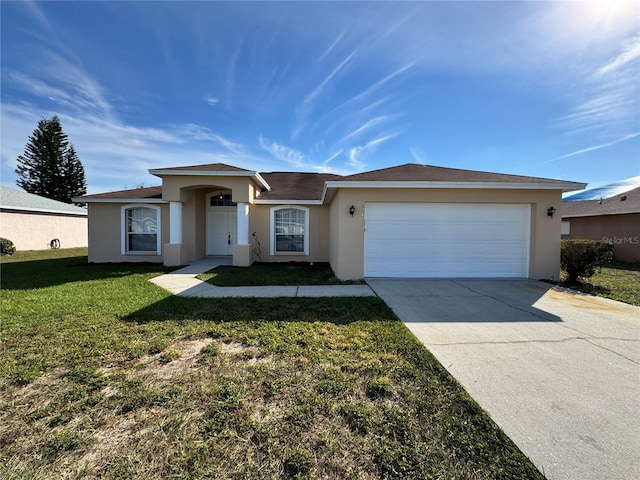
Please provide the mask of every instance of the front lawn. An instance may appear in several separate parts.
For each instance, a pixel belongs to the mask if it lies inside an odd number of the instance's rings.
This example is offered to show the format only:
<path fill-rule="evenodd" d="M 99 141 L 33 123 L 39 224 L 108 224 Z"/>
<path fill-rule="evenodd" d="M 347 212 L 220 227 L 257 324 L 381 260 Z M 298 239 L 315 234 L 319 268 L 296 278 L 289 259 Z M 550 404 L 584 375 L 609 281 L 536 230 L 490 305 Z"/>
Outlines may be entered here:
<path fill-rule="evenodd" d="M 634 263 L 615 262 L 602 268 L 593 276 L 587 279 L 578 285 L 566 285 L 572 288 L 574 288 L 586 293 L 616 300 L 638 306 L 640 306 L 640 263 Z"/>
<path fill-rule="evenodd" d="M 543 478 L 538 471 L 378 298 L 197 299 L 172 296 L 147 280 L 167 270 L 159 266 L 113 265 L 86 265 L 86 257 L 45 258 L 64 254 L 57 250 L 23 262 L 2 260 L 0 387 L 0 479 L 111 478 L 116 479 L 215 478 L 242 479 L 318 478 L 345 479 L 518 479 Z"/>
<path fill-rule="evenodd" d="M 221 266 L 198 276 L 199 279 L 216 286 L 265 286 L 284 285 L 288 286 L 311 285 L 332 285 L 362 283 L 362 281 L 350 282 L 341 282 L 334 274 L 329 264 L 325 263 L 287 262 L 289 263 L 255 263 L 249 267 Z"/>

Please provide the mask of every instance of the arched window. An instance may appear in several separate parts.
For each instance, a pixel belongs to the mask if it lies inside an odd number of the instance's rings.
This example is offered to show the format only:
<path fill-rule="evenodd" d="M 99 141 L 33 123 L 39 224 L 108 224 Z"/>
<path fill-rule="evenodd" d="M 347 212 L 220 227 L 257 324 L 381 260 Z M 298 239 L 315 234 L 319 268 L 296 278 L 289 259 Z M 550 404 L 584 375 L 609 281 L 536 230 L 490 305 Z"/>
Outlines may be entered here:
<path fill-rule="evenodd" d="M 303 207 L 285 206 L 273 207 L 271 210 L 271 246 L 270 250 L 271 255 L 285 254 L 304 255 L 309 255 L 309 238 L 308 234 L 309 218 L 309 213 L 308 208 Z"/>
<path fill-rule="evenodd" d="M 161 251 L 161 212 L 159 207 L 150 205 L 127 205 L 122 207 L 121 211 L 122 219 L 122 254 L 155 254 L 159 255 Z"/>

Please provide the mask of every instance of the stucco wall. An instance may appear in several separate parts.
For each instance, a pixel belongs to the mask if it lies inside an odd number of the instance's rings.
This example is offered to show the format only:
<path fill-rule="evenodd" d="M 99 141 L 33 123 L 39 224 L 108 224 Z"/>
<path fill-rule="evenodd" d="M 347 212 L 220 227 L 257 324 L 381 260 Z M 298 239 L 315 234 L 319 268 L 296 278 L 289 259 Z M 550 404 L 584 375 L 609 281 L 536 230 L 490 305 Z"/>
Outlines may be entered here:
<path fill-rule="evenodd" d="M 71 216 L 52 214 L 3 211 L 0 214 L 0 237 L 7 238 L 13 242 L 17 250 L 40 250 L 47 249 L 50 241 L 54 239 L 59 239 L 61 248 L 87 247 L 88 243 L 87 216 Z"/>
<path fill-rule="evenodd" d="M 331 236 L 330 252 L 331 264 L 337 276 L 342 279 L 355 279 L 363 277 L 364 267 L 364 212 L 367 202 L 449 203 L 498 203 L 527 204 L 531 205 L 531 230 L 529 278 L 559 279 L 560 241 L 561 215 L 556 215 L 552 218 L 547 216 L 547 207 L 552 206 L 558 208 L 561 202 L 561 191 L 545 190 L 442 189 L 340 189 L 332 201 L 331 211 L 332 215 L 331 224 L 333 231 Z M 357 208 L 352 218 L 347 211 L 352 204 Z"/>
<path fill-rule="evenodd" d="M 168 201 L 187 201 L 186 194 L 191 190 L 203 188 L 207 189 L 209 188 L 226 190 L 227 189 L 232 191 L 233 202 L 239 202 L 250 203 L 254 201 L 255 190 L 250 177 L 221 177 L 189 175 L 182 175 L 178 176 L 163 176 L 163 200 Z"/>
<path fill-rule="evenodd" d="M 121 207 L 125 205 L 136 204 L 132 203 L 89 203 L 88 237 L 89 241 L 88 261 L 97 263 L 118 262 L 154 262 L 163 263 L 162 255 L 121 254 L 122 236 L 122 226 Z M 159 204 L 161 211 L 161 245 L 168 242 L 169 236 L 169 206 L 165 204 Z M 140 204 L 140 206 L 147 206 L 150 204 Z"/>
<path fill-rule="evenodd" d="M 564 219 L 570 222 L 570 231 L 569 238 L 576 239 L 583 239 L 604 240 L 613 243 L 614 247 L 614 259 L 619 261 L 632 262 L 640 262 L 640 213 L 634 214 L 571 218 Z"/>
<path fill-rule="evenodd" d="M 329 262 L 329 205 L 298 205 L 309 209 L 309 255 L 296 254 L 290 255 L 282 254 L 270 255 L 270 248 L 272 240 L 270 236 L 270 214 L 272 208 L 279 205 L 261 205 L 255 204 L 250 206 L 250 222 L 249 226 L 250 242 L 256 242 L 251 233 L 255 232 L 261 246 L 261 261 L 268 262 Z M 260 261 L 255 255 L 253 261 Z"/>

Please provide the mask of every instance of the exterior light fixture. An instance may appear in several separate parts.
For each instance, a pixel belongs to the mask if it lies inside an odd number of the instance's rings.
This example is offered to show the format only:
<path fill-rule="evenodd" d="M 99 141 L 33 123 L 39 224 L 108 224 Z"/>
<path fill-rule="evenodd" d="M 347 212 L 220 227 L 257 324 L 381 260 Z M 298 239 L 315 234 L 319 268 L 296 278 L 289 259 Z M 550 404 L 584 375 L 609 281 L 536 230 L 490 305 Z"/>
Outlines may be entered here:
<path fill-rule="evenodd" d="M 349 208 L 349 214 L 353 217 L 354 214 L 356 209 L 354 205 L 351 205 Z"/>
<path fill-rule="evenodd" d="M 552 206 L 547 209 L 547 215 L 550 217 L 554 217 L 552 216 L 556 213 L 556 209 Z"/>

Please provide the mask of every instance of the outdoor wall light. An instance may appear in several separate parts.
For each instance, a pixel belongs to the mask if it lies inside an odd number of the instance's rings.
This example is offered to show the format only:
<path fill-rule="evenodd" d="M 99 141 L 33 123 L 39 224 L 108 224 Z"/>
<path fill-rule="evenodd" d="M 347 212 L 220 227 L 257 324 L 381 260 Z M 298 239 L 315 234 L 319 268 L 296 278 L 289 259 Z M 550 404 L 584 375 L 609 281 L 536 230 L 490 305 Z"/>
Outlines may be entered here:
<path fill-rule="evenodd" d="M 552 216 L 556 213 L 556 209 L 552 206 L 547 209 L 547 215 L 550 217 L 554 217 Z"/>
<path fill-rule="evenodd" d="M 349 214 L 353 217 L 354 214 L 356 209 L 354 205 L 351 205 L 349 208 Z"/>

